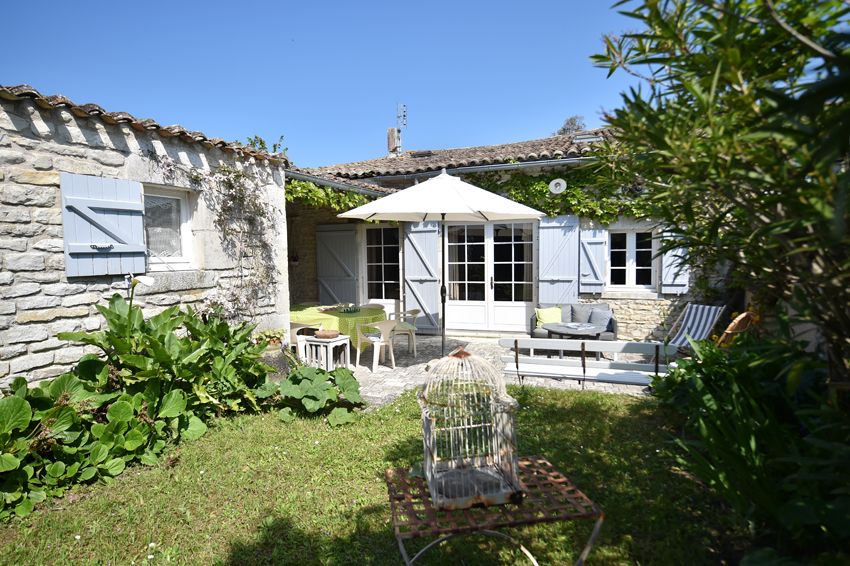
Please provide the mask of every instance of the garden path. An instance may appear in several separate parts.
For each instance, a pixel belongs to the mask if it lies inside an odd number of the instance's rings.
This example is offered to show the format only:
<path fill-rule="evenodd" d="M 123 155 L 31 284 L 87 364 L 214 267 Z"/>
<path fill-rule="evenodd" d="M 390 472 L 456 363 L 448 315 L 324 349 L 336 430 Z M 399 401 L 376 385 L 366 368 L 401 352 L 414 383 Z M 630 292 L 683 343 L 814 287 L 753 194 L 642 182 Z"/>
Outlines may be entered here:
<path fill-rule="evenodd" d="M 355 368 L 355 376 L 360 383 L 362 396 L 371 408 L 390 403 L 405 391 L 412 389 L 424 384 L 428 375 L 426 369 L 428 362 L 440 357 L 440 337 L 417 335 L 417 355 L 416 359 L 408 352 L 406 336 L 398 336 L 393 344 L 397 368 L 392 369 L 386 360 L 379 365 L 376 372 L 371 372 L 372 349 L 367 349 L 361 357 L 361 365 Z M 446 353 L 450 352 L 459 346 L 463 346 L 468 352 L 481 356 L 501 368 L 500 357 L 509 353 L 507 349 L 498 345 L 498 338 L 475 336 L 446 336 Z M 644 387 L 587 382 L 583 389 L 633 395 L 645 395 Z M 560 389 L 582 389 L 581 384 L 573 380 L 560 381 L 542 378 L 526 378 L 525 384 Z"/>

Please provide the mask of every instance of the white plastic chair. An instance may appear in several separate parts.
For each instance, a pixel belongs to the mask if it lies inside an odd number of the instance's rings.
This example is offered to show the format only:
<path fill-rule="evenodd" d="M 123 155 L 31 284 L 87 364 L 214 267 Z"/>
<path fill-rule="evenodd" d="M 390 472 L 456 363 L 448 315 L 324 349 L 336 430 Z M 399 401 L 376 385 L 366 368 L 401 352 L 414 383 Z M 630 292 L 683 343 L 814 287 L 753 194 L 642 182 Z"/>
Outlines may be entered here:
<path fill-rule="evenodd" d="M 397 325 L 393 333 L 393 337 L 398 334 L 406 334 L 408 337 L 408 352 L 412 351 L 414 359 L 417 355 L 415 335 L 417 329 L 415 323 L 421 311 L 420 309 L 412 309 L 405 311 L 391 314 L 389 318 L 397 321 Z"/>
<path fill-rule="evenodd" d="M 397 324 L 396 320 L 385 320 L 383 321 L 364 323 L 357 323 L 355 327 L 357 336 L 358 337 L 355 366 L 359 366 L 361 351 L 360 345 L 364 343 L 372 346 L 374 350 L 373 355 L 372 370 L 373 374 L 377 369 L 377 365 L 383 349 L 388 349 L 392 369 L 396 368 L 392 343 L 392 339 L 393 331 Z M 361 328 L 375 328 L 379 330 L 380 334 L 364 334 Z"/>
<path fill-rule="evenodd" d="M 289 337 L 290 341 L 290 345 L 295 351 L 298 358 L 302 361 L 306 361 L 307 357 L 307 345 L 306 338 L 317 331 L 322 329 L 322 325 L 320 323 L 318 326 L 306 324 L 296 324 L 291 324 Z M 314 332 L 308 333 L 304 331 L 312 330 Z"/>

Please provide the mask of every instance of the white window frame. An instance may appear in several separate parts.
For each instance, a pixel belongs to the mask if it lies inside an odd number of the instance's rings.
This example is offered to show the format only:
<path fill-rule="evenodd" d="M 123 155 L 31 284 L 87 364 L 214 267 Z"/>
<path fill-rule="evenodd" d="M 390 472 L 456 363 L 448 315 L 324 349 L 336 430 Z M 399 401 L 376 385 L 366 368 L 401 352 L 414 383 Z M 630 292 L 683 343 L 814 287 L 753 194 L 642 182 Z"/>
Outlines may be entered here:
<path fill-rule="evenodd" d="M 606 263 L 606 287 L 612 291 L 628 290 L 655 291 L 658 287 L 659 281 L 658 254 L 658 242 L 656 232 L 649 228 L 630 227 L 626 228 L 609 227 L 608 234 L 608 245 Z M 652 237 L 652 245 L 651 249 L 652 257 L 651 269 L 652 283 L 648 285 L 636 285 L 636 237 L 637 233 L 649 233 Z M 626 284 L 614 284 L 611 277 L 612 267 L 611 263 L 612 243 L 613 234 L 626 234 Z"/>
<path fill-rule="evenodd" d="M 182 255 L 177 257 L 160 258 L 148 253 L 147 257 L 148 263 L 148 270 L 153 272 L 160 271 L 189 270 L 197 269 L 194 260 L 192 226 L 192 212 L 190 208 L 189 191 L 182 189 L 143 185 L 143 197 L 154 196 L 178 200 L 180 204 L 180 231 Z"/>
<path fill-rule="evenodd" d="M 362 264 L 363 272 L 363 296 L 366 301 L 380 303 L 384 302 L 389 303 L 402 300 L 404 282 L 402 273 L 403 265 L 402 248 L 403 250 L 403 235 L 399 227 L 388 224 L 375 224 L 363 227 L 362 235 L 363 241 L 362 248 L 364 252 Z M 368 247 L 377 247 L 368 245 L 368 230 L 384 230 L 386 229 L 393 229 L 398 231 L 398 245 L 399 257 L 398 261 L 399 275 L 399 298 L 383 298 L 371 297 L 369 294 L 369 266 L 379 264 L 370 264 L 368 258 Z M 383 243 L 383 236 L 381 246 L 382 250 L 382 260 L 380 264 L 384 267 L 389 264 L 383 260 L 383 249 L 388 246 Z M 382 280 L 374 282 L 384 285 L 389 281 Z M 388 265 L 395 265 L 393 262 Z"/>

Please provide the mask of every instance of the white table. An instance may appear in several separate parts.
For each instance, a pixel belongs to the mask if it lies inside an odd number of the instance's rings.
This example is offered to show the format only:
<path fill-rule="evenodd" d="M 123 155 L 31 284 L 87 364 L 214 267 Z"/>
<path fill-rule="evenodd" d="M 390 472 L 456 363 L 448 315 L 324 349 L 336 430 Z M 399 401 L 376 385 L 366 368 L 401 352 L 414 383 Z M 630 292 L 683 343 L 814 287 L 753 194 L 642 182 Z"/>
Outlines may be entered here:
<path fill-rule="evenodd" d="M 338 337 L 326 339 L 309 336 L 306 339 L 306 364 L 317 367 L 330 372 L 338 367 L 344 367 L 348 368 L 350 365 L 349 350 L 350 343 L 349 336 L 345 335 L 339 335 Z"/>

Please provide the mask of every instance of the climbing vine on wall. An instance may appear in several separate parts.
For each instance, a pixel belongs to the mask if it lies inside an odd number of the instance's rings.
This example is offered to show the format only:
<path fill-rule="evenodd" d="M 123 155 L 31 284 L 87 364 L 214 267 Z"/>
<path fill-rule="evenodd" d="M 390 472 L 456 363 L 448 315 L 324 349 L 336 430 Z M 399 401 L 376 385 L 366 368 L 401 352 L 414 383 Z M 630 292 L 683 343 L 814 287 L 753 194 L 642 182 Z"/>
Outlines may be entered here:
<path fill-rule="evenodd" d="M 167 181 L 176 184 L 187 183 L 199 192 L 210 212 L 225 253 L 234 261 L 236 276 L 230 280 L 230 286 L 211 295 L 207 300 L 208 306 L 220 306 L 231 319 L 253 318 L 260 303 L 271 294 L 276 278 L 274 255 L 268 235 L 275 229 L 273 221 L 273 204 L 266 198 L 267 194 L 263 187 L 271 182 L 269 172 L 248 162 L 240 162 L 234 165 L 222 163 L 208 170 L 189 167 L 177 162 L 169 157 L 149 151 L 144 154 Z"/>
<path fill-rule="evenodd" d="M 315 208 L 330 208 L 336 211 L 346 211 L 369 202 L 367 197 L 358 193 L 347 191 L 342 191 L 326 187 L 319 186 L 311 182 L 291 179 L 287 179 L 285 197 L 287 202 L 298 202 Z"/>
<path fill-rule="evenodd" d="M 639 218 L 644 216 L 644 207 L 639 191 L 625 188 L 615 190 L 599 187 L 594 181 L 598 181 L 599 173 L 588 166 L 533 175 L 521 172 L 489 172 L 463 175 L 469 182 L 503 195 L 511 199 L 546 213 L 549 217 L 570 214 L 607 224 L 616 220 L 619 215 Z M 549 183 L 555 178 L 563 178 L 568 186 L 561 194 L 556 195 L 549 192 Z"/>

